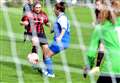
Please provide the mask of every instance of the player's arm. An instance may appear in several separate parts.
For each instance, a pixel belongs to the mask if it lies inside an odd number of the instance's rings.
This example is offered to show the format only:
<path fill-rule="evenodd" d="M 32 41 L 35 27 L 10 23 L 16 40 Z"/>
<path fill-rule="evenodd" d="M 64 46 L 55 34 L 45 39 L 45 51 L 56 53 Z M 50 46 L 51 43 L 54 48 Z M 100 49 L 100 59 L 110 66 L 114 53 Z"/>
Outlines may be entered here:
<path fill-rule="evenodd" d="M 105 51 L 104 46 L 101 40 L 99 46 L 98 50 L 98 54 L 96 63 L 96 67 L 99 67 L 102 61 L 104 54 L 104 49 Z"/>
<path fill-rule="evenodd" d="M 54 32 L 51 26 L 51 24 L 49 20 L 47 15 L 45 14 L 47 13 L 44 13 L 45 17 L 44 15 L 44 22 L 46 26 L 50 28 L 50 31 L 51 33 Z"/>
<path fill-rule="evenodd" d="M 21 21 L 20 24 L 26 26 L 30 23 L 27 21 Z"/>
<path fill-rule="evenodd" d="M 96 56 L 98 49 L 100 37 L 101 33 L 102 35 L 101 31 L 101 27 L 99 26 L 97 26 L 94 31 L 92 35 L 92 36 L 89 48 L 87 54 L 87 55 L 89 62 L 91 68 L 94 64 L 93 65 L 94 61 L 94 60 Z"/>
<path fill-rule="evenodd" d="M 51 28 L 51 23 L 49 22 L 48 21 L 45 25 L 50 28 L 50 33 L 53 33 L 54 31 L 52 27 Z"/>
<path fill-rule="evenodd" d="M 86 77 L 87 70 L 88 72 L 91 68 L 92 70 L 92 68 L 94 64 L 94 60 L 95 60 L 98 49 L 99 43 L 101 32 L 100 28 L 102 27 L 98 26 L 97 26 L 94 31 L 92 35 L 92 36 L 89 48 L 86 55 L 87 55 L 88 64 L 87 62 L 86 67 L 84 71 L 85 75 L 84 73 L 84 77 Z"/>
<path fill-rule="evenodd" d="M 57 42 L 60 42 L 65 33 L 66 30 L 63 28 L 59 36 L 56 38 Z"/>
<path fill-rule="evenodd" d="M 65 33 L 67 29 L 67 18 L 64 16 L 63 16 L 59 19 L 58 23 L 59 23 L 61 27 L 61 31 L 60 35 L 56 38 L 57 42 L 60 42 Z"/>
<path fill-rule="evenodd" d="M 23 16 L 23 17 L 20 22 L 21 25 L 28 26 L 29 22 L 29 20 L 27 16 Z"/>
<path fill-rule="evenodd" d="M 51 23 L 49 22 L 48 21 L 45 25 L 51 29 L 49 30 L 53 29 L 51 27 Z"/>
<path fill-rule="evenodd" d="M 54 29 L 52 27 L 50 22 L 49 22 L 45 25 L 48 26 L 50 29 L 50 33 L 54 33 Z"/>

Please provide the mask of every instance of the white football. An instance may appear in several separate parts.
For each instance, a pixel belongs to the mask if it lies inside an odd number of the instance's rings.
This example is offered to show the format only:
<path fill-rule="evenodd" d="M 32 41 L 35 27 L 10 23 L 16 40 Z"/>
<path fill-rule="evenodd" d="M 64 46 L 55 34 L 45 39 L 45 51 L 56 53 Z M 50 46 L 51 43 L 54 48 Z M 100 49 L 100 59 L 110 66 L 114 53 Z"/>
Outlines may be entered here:
<path fill-rule="evenodd" d="M 28 58 L 27 56 L 29 62 L 32 64 L 38 64 L 39 62 L 38 54 L 36 53 L 32 53 L 28 54 Z"/>

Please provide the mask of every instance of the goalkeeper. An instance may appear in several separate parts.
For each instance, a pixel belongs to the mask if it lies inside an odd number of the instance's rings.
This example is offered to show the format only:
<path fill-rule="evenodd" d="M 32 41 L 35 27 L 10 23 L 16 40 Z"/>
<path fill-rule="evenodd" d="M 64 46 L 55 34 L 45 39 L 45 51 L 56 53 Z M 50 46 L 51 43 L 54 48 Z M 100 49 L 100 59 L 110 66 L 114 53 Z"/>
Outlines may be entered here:
<path fill-rule="evenodd" d="M 87 54 L 88 60 L 88 64 L 90 65 L 86 66 L 91 69 L 93 67 L 95 58 L 96 57 L 97 49 L 99 44 L 99 40 L 101 40 L 103 44 L 105 49 L 104 51 L 104 55 L 103 62 L 100 67 L 101 73 L 100 71 L 100 75 L 97 81 L 97 83 L 114 83 L 112 82 L 119 83 L 120 81 L 120 62 L 119 64 L 120 58 L 120 51 L 119 53 L 120 47 L 120 18 L 118 15 L 117 17 L 119 11 L 117 11 L 114 9 L 113 9 L 114 11 L 112 12 L 107 9 L 109 8 L 105 8 L 105 9 L 100 10 L 99 16 L 100 24 L 96 26 L 96 27 L 93 33 L 92 38 L 89 49 L 88 50 Z M 117 6 L 118 10 L 120 7 L 118 8 Z M 114 6 L 113 3 L 112 5 Z M 118 3 L 120 3 L 119 1 Z"/>

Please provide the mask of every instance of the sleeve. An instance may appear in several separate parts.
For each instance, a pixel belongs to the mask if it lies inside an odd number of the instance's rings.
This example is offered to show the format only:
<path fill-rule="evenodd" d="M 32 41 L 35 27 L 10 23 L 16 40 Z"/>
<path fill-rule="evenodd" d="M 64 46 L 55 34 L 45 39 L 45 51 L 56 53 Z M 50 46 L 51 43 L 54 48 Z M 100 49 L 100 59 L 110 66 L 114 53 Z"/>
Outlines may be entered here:
<path fill-rule="evenodd" d="M 60 23 L 61 28 L 67 30 L 67 17 L 65 16 L 61 16 L 58 21 L 59 25 Z"/>
<path fill-rule="evenodd" d="M 29 21 L 29 20 L 28 16 L 23 16 L 21 20 L 22 21 Z"/>
<path fill-rule="evenodd" d="M 88 63 L 91 69 L 93 67 L 95 58 L 96 56 L 97 51 L 99 44 L 100 36 L 101 32 L 100 28 L 102 27 L 98 26 L 97 26 L 93 32 L 92 37 L 90 42 L 90 46 L 89 46 L 86 56 L 87 54 Z"/>
<path fill-rule="evenodd" d="M 44 23 L 47 24 L 49 22 L 48 17 L 45 12 L 44 15 Z"/>

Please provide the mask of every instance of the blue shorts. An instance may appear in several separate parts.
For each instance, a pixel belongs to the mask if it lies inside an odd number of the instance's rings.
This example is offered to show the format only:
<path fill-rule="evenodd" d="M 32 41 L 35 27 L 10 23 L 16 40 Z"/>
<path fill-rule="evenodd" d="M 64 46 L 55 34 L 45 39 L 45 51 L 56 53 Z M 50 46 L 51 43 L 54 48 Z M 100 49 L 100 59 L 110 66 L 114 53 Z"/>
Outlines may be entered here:
<path fill-rule="evenodd" d="M 65 46 L 60 44 L 60 43 L 53 42 L 49 47 L 50 50 L 56 54 L 65 49 L 69 47 L 65 47 Z"/>

